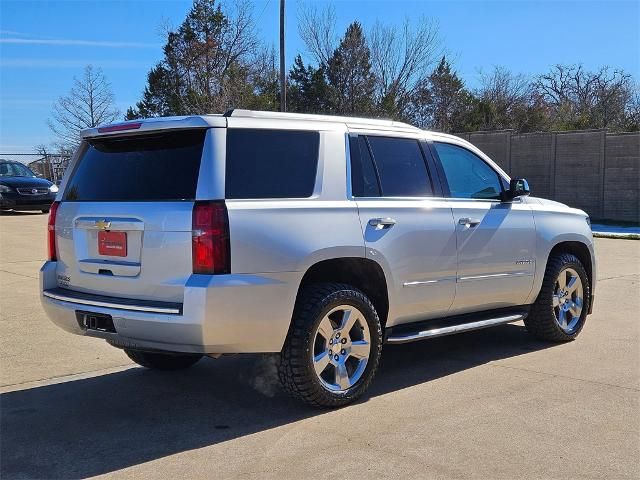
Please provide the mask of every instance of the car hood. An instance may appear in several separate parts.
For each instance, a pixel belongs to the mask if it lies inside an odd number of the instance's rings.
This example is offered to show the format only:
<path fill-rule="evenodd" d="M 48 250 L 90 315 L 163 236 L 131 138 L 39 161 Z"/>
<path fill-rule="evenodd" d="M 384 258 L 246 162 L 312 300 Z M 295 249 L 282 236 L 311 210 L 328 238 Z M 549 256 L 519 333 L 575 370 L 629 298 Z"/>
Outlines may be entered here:
<path fill-rule="evenodd" d="M 0 184 L 15 188 L 49 188 L 53 183 L 45 179 L 34 177 L 8 176 L 0 176 Z"/>
<path fill-rule="evenodd" d="M 532 203 L 536 203 L 557 211 L 563 211 L 577 214 L 581 215 L 588 216 L 587 213 L 582 210 L 568 206 L 568 205 L 552 200 L 536 197 L 527 197 L 527 201 Z"/>

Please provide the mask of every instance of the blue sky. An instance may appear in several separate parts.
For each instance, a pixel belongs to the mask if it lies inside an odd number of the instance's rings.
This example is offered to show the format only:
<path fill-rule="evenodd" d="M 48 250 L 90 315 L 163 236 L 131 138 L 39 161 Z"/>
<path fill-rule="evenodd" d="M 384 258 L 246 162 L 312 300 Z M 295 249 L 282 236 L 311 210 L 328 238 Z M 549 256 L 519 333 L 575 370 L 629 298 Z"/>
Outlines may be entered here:
<path fill-rule="evenodd" d="M 53 139 L 46 124 L 53 102 L 70 89 L 73 77 L 79 75 L 86 64 L 101 67 L 111 83 L 119 109 L 123 111 L 138 100 L 145 85 L 146 73 L 162 56 L 161 25 L 178 26 L 191 6 L 191 0 L 70 1 L 0 0 L 0 153 L 33 151 L 33 145 L 50 143 Z M 334 4 L 338 19 L 338 30 L 342 32 L 350 22 L 357 19 L 367 27 L 378 19 L 386 23 L 400 24 L 406 17 L 416 20 L 422 15 L 439 21 L 442 43 L 459 73 L 471 87 L 477 84 L 478 71 L 500 64 L 515 72 L 531 75 L 545 71 L 554 63 L 581 63 L 592 70 L 602 65 L 622 68 L 640 79 L 640 0 L 578 1 L 473 1 L 465 0 L 431 1 L 335 0 Z M 263 41 L 278 46 L 278 0 L 254 0 L 254 11 Z M 291 64 L 294 54 L 306 52 L 296 30 L 297 10 L 301 0 L 287 0 L 287 63 Z M 317 0 L 318 7 L 326 2 Z"/>

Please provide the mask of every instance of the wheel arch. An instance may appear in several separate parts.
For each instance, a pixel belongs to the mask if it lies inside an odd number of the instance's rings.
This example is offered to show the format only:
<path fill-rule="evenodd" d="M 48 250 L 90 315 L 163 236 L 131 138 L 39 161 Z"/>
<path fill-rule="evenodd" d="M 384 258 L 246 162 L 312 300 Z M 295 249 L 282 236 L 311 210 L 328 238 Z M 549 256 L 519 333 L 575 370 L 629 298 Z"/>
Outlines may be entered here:
<path fill-rule="evenodd" d="M 589 308 L 588 313 L 590 314 L 593 308 L 593 304 L 595 285 L 595 262 L 592 245 L 576 239 L 564 239 L 554 244 L 547 255 L 545 261 L 544 266 L 545 270 L 551 257 L 556 254 L 563 253 L 567 253 L 575 255 L 580 261 L 584 267 L 588 277 L 589 285 Z M 544 269 L 542 273 L 544 274 Z"/>
<path fill-rule="evenodd" d="M 585 243 L 578 241 L 563 241 L 554 245 L 547 257 L 545 264 L 545 268 L 552 255 L 559 253 L 567 253 L 575 255 L 580 261 L 584 267 L 589 277 L 589 284 L 593 286 L 593 264 L 589 247 Z"/>
<path fill-rule="evenodd" d="M 370 300 L 378 312 L 383 329 L 387 321 L 389 309 L 389 295 L 387 279 L 380 264 L 370 259 L 362 257 L 340 257 L 318 261 L 311 265 L 304 274 L 300 282 L 296 297 L 297 302 L 303 287 L 313 284 L 327 282 L 347 283 L 361 290 Z"/>

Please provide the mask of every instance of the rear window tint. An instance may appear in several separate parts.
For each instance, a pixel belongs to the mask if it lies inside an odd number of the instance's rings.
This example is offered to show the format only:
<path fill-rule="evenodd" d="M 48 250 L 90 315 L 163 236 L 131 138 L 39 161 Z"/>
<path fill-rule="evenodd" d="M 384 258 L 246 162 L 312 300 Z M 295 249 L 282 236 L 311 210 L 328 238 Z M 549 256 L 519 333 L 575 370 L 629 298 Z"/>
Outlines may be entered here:
<path fill-rule="evenodd" d="M 433 194 L 425 162 L 418 141 L 413 139 L 370 136 L 368 138 L 379 175 L 382 191 L 382 195 L 386 197 L 421 196 L 432 196 Z"/>
<path fill-rule="evenodd" d="M 64 201 L 144 201 L 191 200 L 195 198 L 203 146 L 206 130 L 189 130 L 126 137 L 93 139 L 89 141 L 89 145 L 72 175 L 65 192 Z"/>
<path fill-rule="evenodd" d="M 380 196 L 380 191 L 377 176 L 371 155 L 366 140 L 365 136 L 359 136 L 356 138 L 350 136 L 351 168 L 352 192 L 354 197 L 376 197 Z"/>
<path fill-rule="evenodd" d="M 314 188 L 318 161 L 319 141 L 319 133 L 310 131 L 267 130 L 262 129 L 229 129 L 227 133 L 226 156 L 226 198 L 233 199 L 277 198 L 306 198 L 312 195 Z"/>

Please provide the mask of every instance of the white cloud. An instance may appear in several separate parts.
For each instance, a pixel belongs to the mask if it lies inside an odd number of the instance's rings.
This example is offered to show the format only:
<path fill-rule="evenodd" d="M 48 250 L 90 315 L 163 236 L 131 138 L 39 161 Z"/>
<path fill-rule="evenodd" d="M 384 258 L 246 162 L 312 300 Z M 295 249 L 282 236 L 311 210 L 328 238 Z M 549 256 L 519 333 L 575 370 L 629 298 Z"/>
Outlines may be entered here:
<path fill-rule="evenodd" d="M 47 45 L 52 46 L 86 46 L 95 47 L 118 48 L 157 48 L 161 45 L 152 43 L 130 42 L 108 41 L 84 40 L 60 39 L 19 38 L 6 38 L 0 38 L 0 43 L 5 44 Z M 18 32 L 1 31 L 0 34 L 5 34 L 16 35 Z"/>
<path fill-rule="evenodd" d="M 87 65 L 92 65 L 97 67 L 123 69 L 148 68 L 150 62 L 129 60 L 78 60 L 56 59 L 49 58 L 45 59 L 12 59 L 0 58 L 0 67 L 7 68 L 65 68 L 84 67 Z"/>
<path fill-rule="evenodd" d="M 31 35 L 26 34 L 22 32 L 16 32 L 18 31 L 0 29 L 0 35 L 6 35 L 22 37 L 31 37 Z"/>

